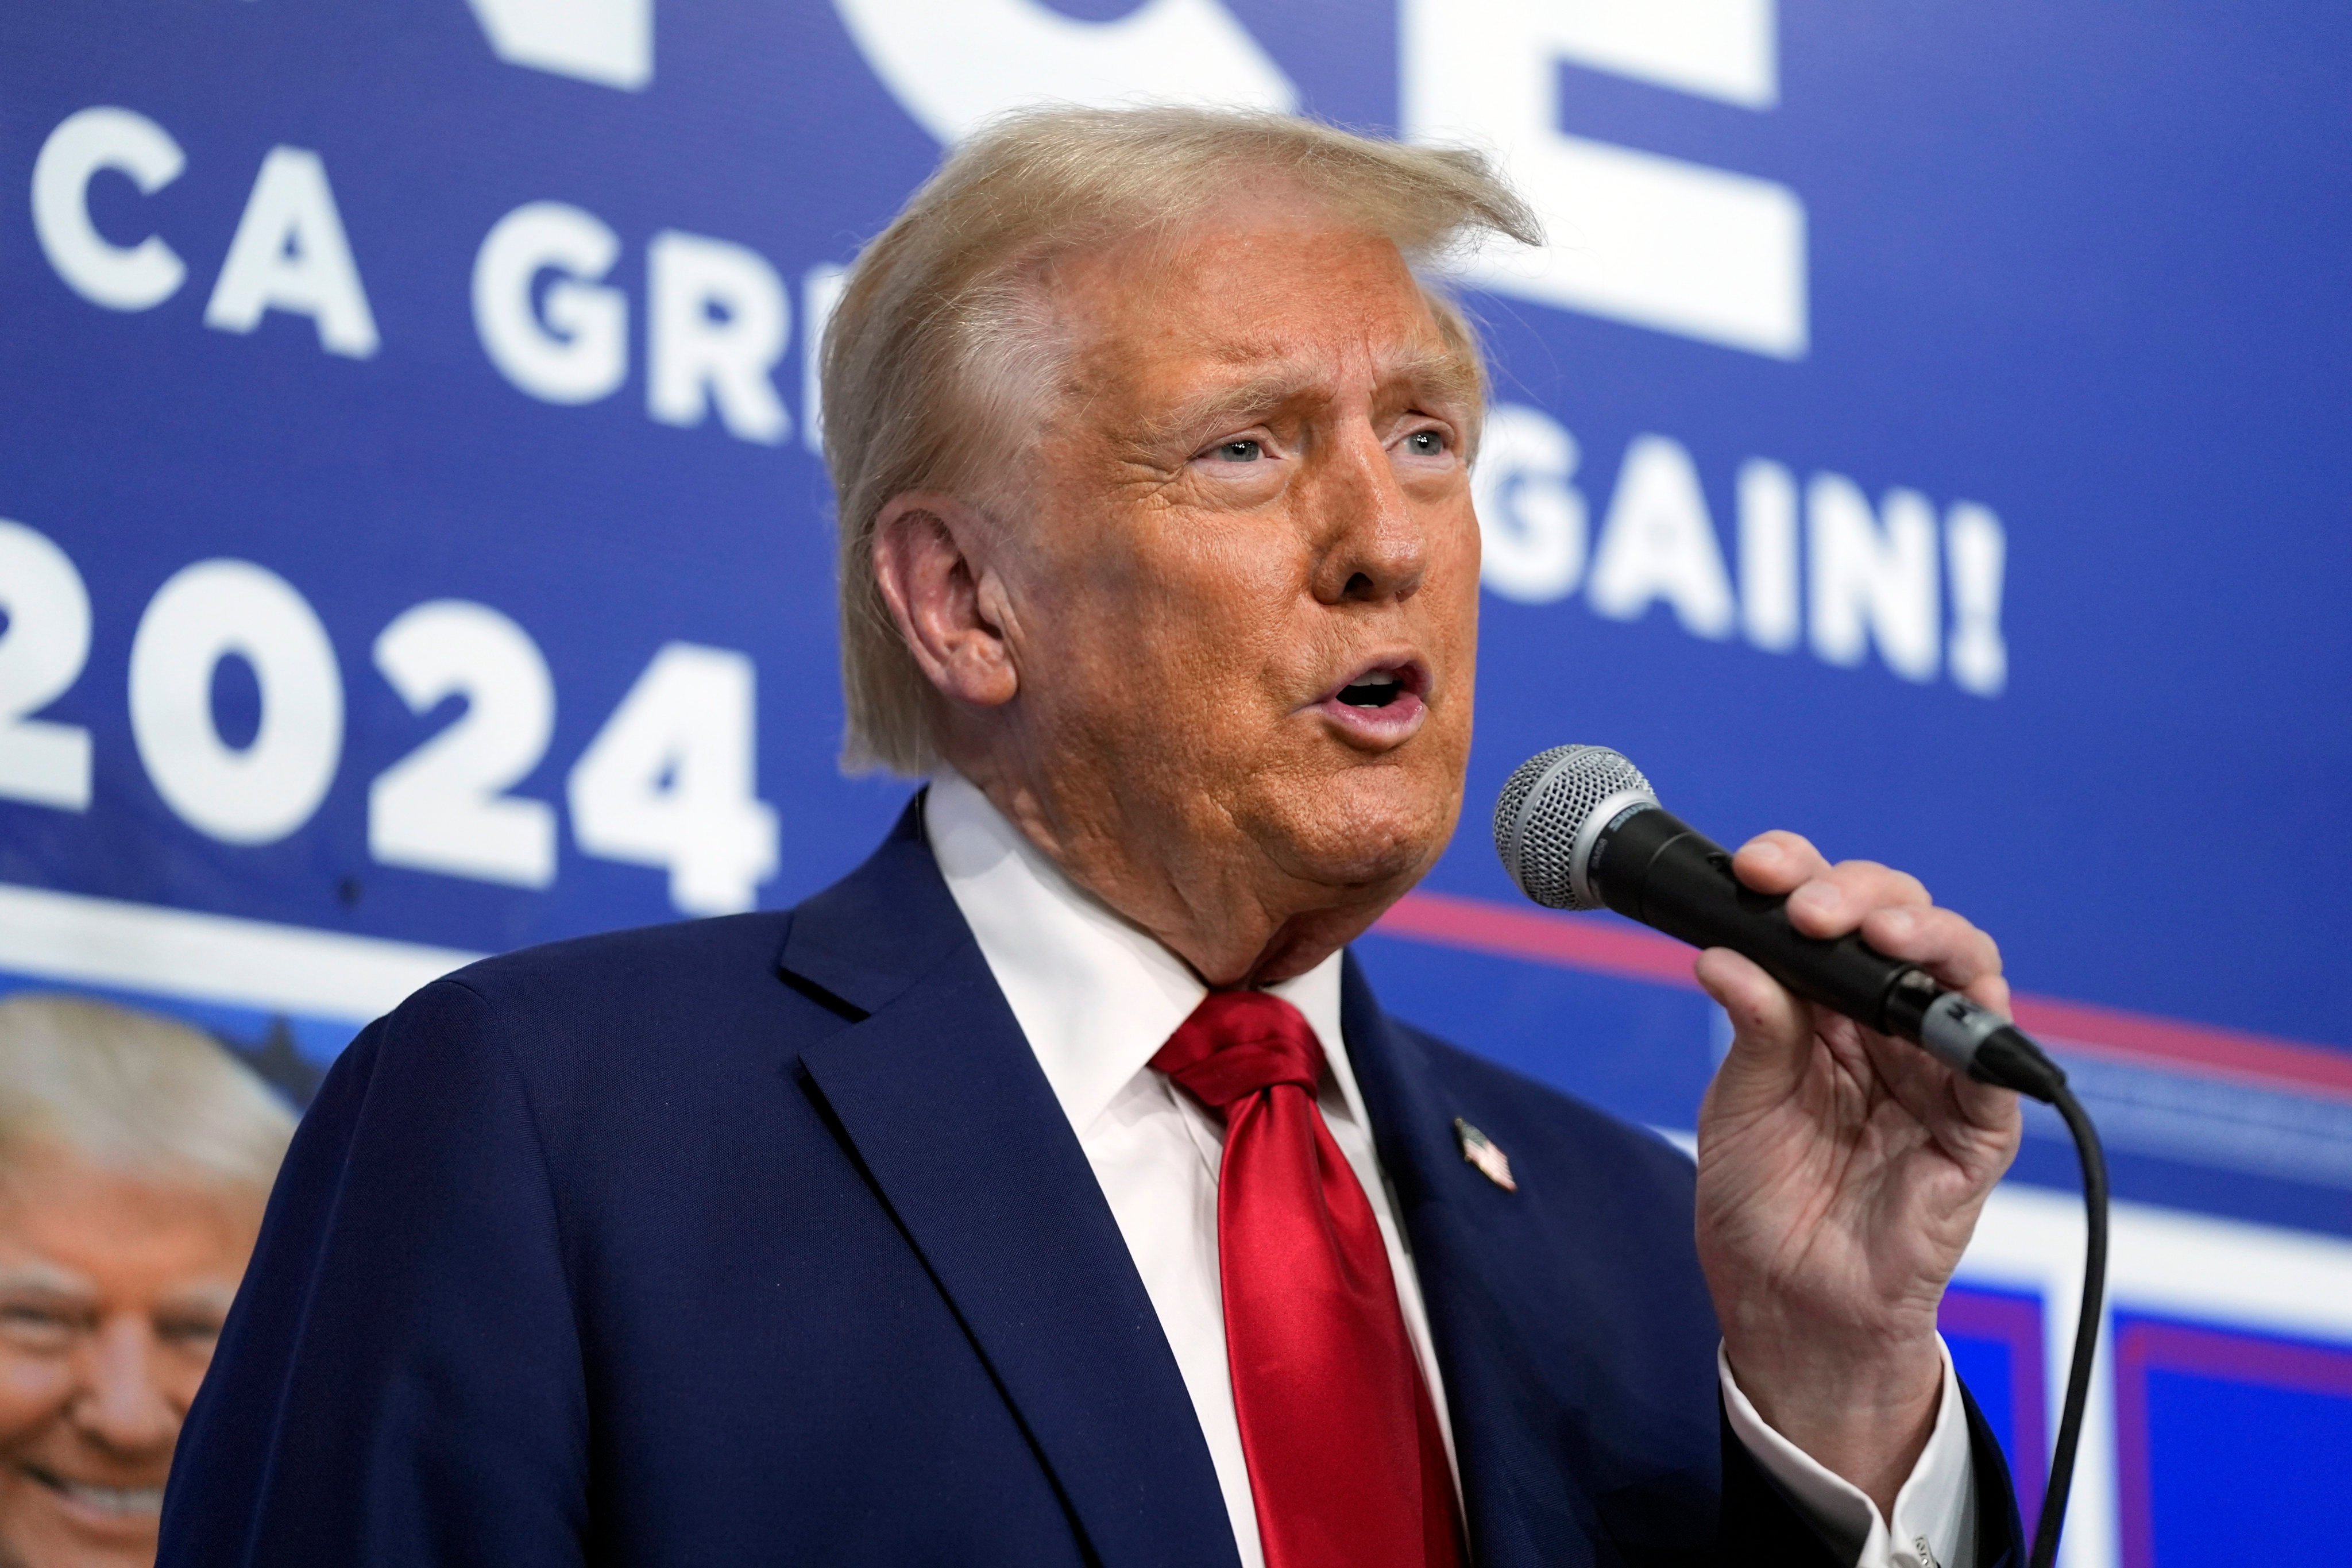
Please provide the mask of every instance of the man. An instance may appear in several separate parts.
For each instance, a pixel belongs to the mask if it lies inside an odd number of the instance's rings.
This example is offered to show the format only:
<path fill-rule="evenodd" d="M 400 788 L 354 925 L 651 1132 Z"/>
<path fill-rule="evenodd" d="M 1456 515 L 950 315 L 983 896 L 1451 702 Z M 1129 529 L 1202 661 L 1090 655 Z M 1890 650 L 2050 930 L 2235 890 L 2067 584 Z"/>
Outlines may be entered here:
<path fill-rule="evenodd" d="M 1732 953 L 1699 961 L 1737 1033 L 1703 1115 L 1699 1173 L 1655 1140 L 1384 1017 L 1342 949 L 1436 860 L 1459 816 L 1474 687 L 1478 538 L 1468 483 L 1483 380 L 1462 316 L 1413 271 L 1485 233 L 1533 236 L 1524 207 L 1469 153 L 1392 147 L 1297 121 L 1170 109 L 1024 115 L 968 143 L 857 262 L 828 334 L 823 391 L 840 518 L 848 760 L 934 779 L 865 867 L 795 910 L 572 943 L 490 962 L 426 989 L 353 1044 L 299 1136 L 167 1507 L 167 1563 L 1394 1564 L 1998 1560 L 2016 1543 L 2006 1479 L 1934 1335 L 1935 1302 L 2018 1132 L 2011 1101 L 1809 1010 Z M 1819 933 L 1853 930 L 2000 1005 L 1992 944 L 1906 878 L 1776 835 L 1743 849 L 1739 869 Z M 1465 1161 L 1470 1127 L 1508 1155 L 1508 1182 Z"/>
<path fill-rule="evenodd" d="M 268 1190 L 294 1125 L 288 1107 L 214 1041 L 187 1025 L 95 1000 L 22 992 L 0 1001 L 0 1563 L 8 1568 L 144 1568 L 154 1560 L 163 1486 L 180 1429 L 252 1247 Z"/>

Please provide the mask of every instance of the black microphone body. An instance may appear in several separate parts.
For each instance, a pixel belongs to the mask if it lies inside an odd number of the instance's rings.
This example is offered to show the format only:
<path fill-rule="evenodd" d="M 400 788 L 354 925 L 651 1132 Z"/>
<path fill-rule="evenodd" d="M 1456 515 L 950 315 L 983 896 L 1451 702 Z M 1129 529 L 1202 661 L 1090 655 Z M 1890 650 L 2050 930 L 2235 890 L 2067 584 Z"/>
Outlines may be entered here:
<path fill-rule="evenodd" d="M 1760 893 L 1738 881 L 1730 854 L 1659 805 L 1628 804 L 1598 829 L 1584 861 L 1584 877 L 1609 908 L 1697 947 L 1727 947 L 1747 956 L 1795 994 L 1879 1031 L 1917 1042 L 1958 1071 L 2049 1100 L 2063 1073 L 2012 1025 L 1958 993 L 1946 990 L 1916 964 L 1881 954 L 1854 932 L 1832 940 L 1812 937 L 1796 930 L 1788 919 L 1786 896 Z"/>
<path fill-rule="evenodd" d="M 1856 933 L 1823 940 L 1796 931 L 1788 919 L 1785 897 L 1755 892 L 1738 880 L 1729 853 L 1661 806 L 1644 777 L 1618 752 L 1573 745 L 1543 753 L 1517 771 L 1496 811 L 1496 847 L 1514 879 L 1538 902 L 1571 909 L 1604 906 L 1697 947 L 1727 947 L 1748 957 L 1792 992 L 1878 1031 L 1915 1041 L 1955 1070 L 2050 1101 L 2064 1083 L 2064 1074 L 2034 1043 L 1998 1014 L 1938 984 L 1919 965 L 1877 952 Z"/>
<path fill-rule="evenodd" d="M 1588 860 L 1586 875 L 1608 908 L 1697 947 L 1729 947 L 1751 958 L 1794 993 L 1881 1030 L 1916 1037 L 1925 995 L 1911 976 L 1926 978 L 1918 967 L 1878 954 L 1853 933 L 1832 941 L 1810 937 L 1795 930 L 1787 917 L 1785 897 L 1759 893 L 1737 881 L 1730 854 L 1660 806 L 1632 806 L 1601 829 Z"/>

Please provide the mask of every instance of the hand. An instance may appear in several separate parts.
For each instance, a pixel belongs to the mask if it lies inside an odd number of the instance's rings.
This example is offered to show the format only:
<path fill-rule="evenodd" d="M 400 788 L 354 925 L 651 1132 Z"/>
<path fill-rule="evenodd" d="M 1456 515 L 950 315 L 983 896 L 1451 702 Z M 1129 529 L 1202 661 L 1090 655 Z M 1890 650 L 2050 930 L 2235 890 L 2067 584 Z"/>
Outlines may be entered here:
<path fill-rule="evenodd" d="M 1736 1377 L 1768 1424 L 1873 1498 L 1885 1516 L 1932 1431 L 1941 1389 L 1936 1309 L 1989 1194 L 2017 1152 L 2022 1123 L 2014 1094 L 1958 1076 L 1917 1047 L 1797 998 L 1741 954 L 1712 948 L 1697 959 L 1696 976 L 1732 1020 L 1733 1044 L 1706 1096 L 1700 1114 L 1696 1238 Z M 1959 915 L 1935 907 L 1917 879 L 1869 861 L 1830 865 L 1805 838 L 1773 831 L 1745 844 L 1733 860 L 1739 880 L 1759 892 L 1790 894 L 1788 916 L 1797 931 L 1828 939 L 1856 930 L 1878 952 L 1918 963 L 1942 983 L 2005 1015 L 2009 998 L 1996 944 Z"/>

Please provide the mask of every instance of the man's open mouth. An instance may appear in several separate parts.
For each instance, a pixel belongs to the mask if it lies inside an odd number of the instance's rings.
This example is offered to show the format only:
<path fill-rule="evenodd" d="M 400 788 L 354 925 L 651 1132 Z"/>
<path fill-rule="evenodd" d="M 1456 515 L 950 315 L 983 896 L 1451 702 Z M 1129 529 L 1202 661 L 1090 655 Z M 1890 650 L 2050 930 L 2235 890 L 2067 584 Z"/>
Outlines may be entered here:
<path fill-rule="evenodd" d="M 1402 699 L 1423 695 L 1428 684 L 1424 668 L 1419 660 L 1409 656 L 1360 670 L 1324 700 L 1358 710 L 1383 710 L 1396 705 Z"/>
<path fill-rule="evenodd" d="M 1399 672 L 1392 670 L 1379 670 L 1365 674 L 1340 689 L 1337 700 L 1351 707 L 1365 709 L 1385 708 L 1409 690 Z"/>
<path fill-rule="evenodd" d="M 1407 654 L 1359 670 L 1314 705 L 1358 742 L 1384 746 L 1397 743 L 1417 731 L 1426 715 L 1424 696 L 1429 681 L 1425 665 Z"/>
<path fill-rule="evenodd" d="M 18 1469 L 29 1479 L 92 1512 L 130 1521 L 159 1515 L 163 1497 L 163 1487 L 115 1487 L 69 1479 L 30 1463 L 20 1463 Z"/>

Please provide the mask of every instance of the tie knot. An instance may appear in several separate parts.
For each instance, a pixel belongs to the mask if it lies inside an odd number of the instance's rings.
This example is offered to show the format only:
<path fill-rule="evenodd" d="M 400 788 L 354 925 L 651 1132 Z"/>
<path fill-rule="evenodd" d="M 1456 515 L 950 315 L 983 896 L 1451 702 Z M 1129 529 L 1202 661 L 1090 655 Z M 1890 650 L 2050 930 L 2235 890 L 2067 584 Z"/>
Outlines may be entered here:
<path fill-rule="evenodd" d="M 1222 1114 L 1230 1104 L 1278 1084 L 1293 1084 L 1313 1094 L 1323 1067 L 1323 1050 L 1311 1026 L 1297 1007 L 1263 991 L 1239 990 L 1210 993 L 1150 1063 L 1201 1102 Z"/>

